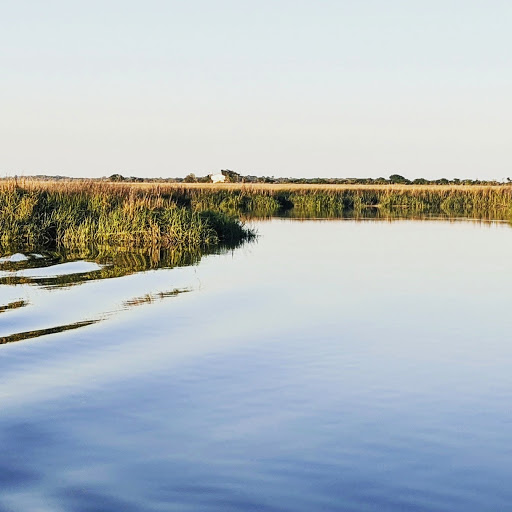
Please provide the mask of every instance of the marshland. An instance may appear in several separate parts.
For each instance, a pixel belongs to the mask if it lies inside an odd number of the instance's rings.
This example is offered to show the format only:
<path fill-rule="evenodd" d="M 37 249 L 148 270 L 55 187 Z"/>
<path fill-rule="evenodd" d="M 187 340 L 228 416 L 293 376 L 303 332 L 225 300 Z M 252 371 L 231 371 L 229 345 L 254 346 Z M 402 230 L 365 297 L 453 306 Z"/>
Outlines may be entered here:
<path fill-rule="evenodd" d="M 511 92 L 512 2 L 402 1 L 98 1 L 1 1 L 0 24 L 0 512 L 499 512 L 512 510 L 512 316 L 510 312 L 512 253 Z"/>
<path fill-rule="evenodd" d="M 169 184 L 74 181 L 47 182 L 25 179 L 0 182 L 0 348 L 2 364 L 0 443 L 2 449 L 0 506 L 29 511 L 34 503 L 48 503 L 46 510 L 169 510 L 265 510 L 274 511 L 349 510 L 505 510 L 512 499 L 508 484 L 512 471 L 506 449 L 510 435 L 512 387 L 509 307 L 512 200 L 511 186 L 228 184 Z"/>
<path fill-rule="evenodd" d="M 512 215 L 512 186 L 353 185 L 189 184 L 124 184 L 87 181 L 57 182 L 22 180 L 8 180 L 0 183 L 0 244 L 51 244 L 74 246 L 92 243 L 135 246 L 160 245 L 167 247 L 208 247 L 224 242 L 239 242 L 254 236 L 240 221 L 246 217 L 263 217 L 292 212 L 296 216 L 312 217 L 341 216 L 350 212 L 360 213 L 373 208 L 389 214 L 429 214 L 494 219 L 510 219 Z"/>

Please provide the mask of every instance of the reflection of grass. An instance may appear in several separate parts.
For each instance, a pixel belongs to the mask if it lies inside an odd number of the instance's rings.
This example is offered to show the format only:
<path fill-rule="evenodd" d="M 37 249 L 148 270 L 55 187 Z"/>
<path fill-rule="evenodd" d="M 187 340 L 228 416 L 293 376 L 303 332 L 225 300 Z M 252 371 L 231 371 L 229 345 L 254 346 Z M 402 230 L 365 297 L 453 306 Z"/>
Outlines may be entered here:
<path fill-rule="evenodd" d="M 0 344 L 4 344 L 42 336 L 66 331 L 76 329 L 90 325 L 99 321 L 97 320 L 89 320 L 55 327 L 37 330 L 28 331 L 14 334 L 2 337 L 0 337 Z"/>
<path fill-rule="evenodd" d="M 169 297 L 176 297 L 178 294 L 185 293 L 191 290 L 187 289 L 174 289 L 170 291 L 158 292 L 153 294 L 149 293 L 143 296 L 134 298 L 123 302 L 123 306 L 126 308 L 147 304 L 151 304 Z"/>
<path fill-rule="evenodd" d="M 144 248 L 122 247 L 103 245 L 84 245 L 65 248 L 41 249 L 33 247 L 26 247 L 22 249 L 15 247 L 11 247 L 10 252 L 24 252 L 38 251 L 43 257 L 25 262 L 23 267 L 0 267 L 1 270 L 7 270 L 0 279 L 0 285 L 33 285 L 51 288 L 58 287 L 66 287 L 86 282 L 120 277 L 140 272 L 161 268 L 171 268 L 198 264 L 203 254 L 220 253 L 236 248 L 238 244 L 222 244 L 208 249 L 190 248 L 170 249 L 152 245 Z M 24 268 L 48 267 L 52 265 L 80 260 L 93 261 L 103 266 L 99 269 L 87 272 L 62 274 L 55 276 L 25 276 L 15 272 Z"/>
<path fill-rule="evenodd" d="M 3 306 L 0 306 L 0 313 L 10 310 L 15 309 L 17 309 L 28 305 L 28 302 L 23 300 L 18 300 L 20 301 L 15 301 L 7 304 Z"/>
<path fill-rule="evenodd" d="M 175 297 L 182 293 L 190 292 L 190 289 L 175 289 L 167 291 L 154 293 L 155 294 L 147 294 L 141 297 L 137 297 L 130 300 L 124 301 L 119 309 L 103 315 L 101 318 L 76 322 L 55 327 L 41 329 L 22 332 L 0 337 L 0 344 L 5 344 L 43 336 L 81 328 L 98 323 L 108 318 L 117 312 L 129 309 L 138 306 L 146 304 L 151 304 L 157 301 L 161 301 L 170 297 Z M 23 300 L 18 303 L 23 303 L 22 306 L 26 305 Z M 2 312 L 1 307 L 0 312 Z"/>
<path fill-rule="evenodd" d="M 331 211 L 325 211 L 319 212 L 307 210 L 295 209 L 280 213 L 277 217 L 298 220 L 318 219 L 319 220 L 337 220 L 341 219 L 364 220 L 388 221 L 397 220 L 447 220 L 468 219 L 485 221 L 508 220 L 512 219 L 505 211 L 499 212 L 467 212 L 466 214 L 453 212 L 439 211 L 428 211 L 414 212 L 401 208 L 368 207 L 355 210 Z M 267 217 L 270 219 L 275 217 Z"/>
<path fill-rule="evenodd" d="M 511 217 L 512 211 L 512 187 L 384 187 L 342 188 L 330 190 L 303 190 L 290 192 L 289 200 L 293 203 L 295 215 L 302 216 L 340 216 L 347 212 L 359 212 L 373 208 L 381 211 L 375 215 L 380 215 L 389 217 L 396 216 L 428 214 L 432 215 L 441 214 L 449 216 L 465 216 L 494 219 L 507 219 Z"/>

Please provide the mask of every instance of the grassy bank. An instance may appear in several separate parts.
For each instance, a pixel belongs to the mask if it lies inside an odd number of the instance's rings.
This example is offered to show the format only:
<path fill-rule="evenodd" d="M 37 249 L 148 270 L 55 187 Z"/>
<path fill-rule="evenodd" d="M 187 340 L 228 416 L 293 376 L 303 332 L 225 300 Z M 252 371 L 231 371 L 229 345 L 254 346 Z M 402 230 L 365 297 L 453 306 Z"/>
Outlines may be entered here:
<path fill-rule="evenodd" d="M 81 181 L 65 182 L 45 182 L 26 180 L 21 182 L 5 181 L 0 184 L 0 243 L 56 244 L 63 246 L 74 246 L 92 243 L 115 245 L 178 247 L 214 246 L 221 242 L 236 242 L 252 236 L 238 219 L 245 216 L 268 216 L 292 210 L 295 216 L 334 216 L 371 209 L 402 214 L 442 214 L 491 219 L 510 219 L 512 215 L 512 186 L 328 185 L 218 184 L 135 184 Z"/>
<path fill-rule="evenodd" d="M 157 188 L 147 189 L 103 183 L 81 182 L 65 182 L 7 181 L 0 184 L 0 241 L 2 245 L 19 244 L 75 246 L 93 243 L 99 244 L 139 246 L 156 245 L 164 247 L 203 247 L 214 246 L 223 242 L 232 243 L 248 238 L 251 234 L 238 219 L 228 215 L 220 209 L 194 208 L 180 197 Z"/>

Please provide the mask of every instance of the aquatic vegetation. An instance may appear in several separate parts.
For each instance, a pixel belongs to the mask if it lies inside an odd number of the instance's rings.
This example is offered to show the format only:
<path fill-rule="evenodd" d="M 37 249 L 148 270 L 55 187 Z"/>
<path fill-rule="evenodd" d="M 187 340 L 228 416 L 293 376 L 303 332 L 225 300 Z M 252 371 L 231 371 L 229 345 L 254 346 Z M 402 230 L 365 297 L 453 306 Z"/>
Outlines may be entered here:
<path fill-rule="evenodd" d="M 255 184 L 234 183 L 213 185 L 196 183 L 174 184 L 100 182 L 96 181 L 48 182 L 26 180 L 22 181 L 5 181 L 0 184 L 0 245 L 6 246 L 19 243 L 71 247 L 84 246 L 92 243 L 134 247 L 160 246 L 177 248 L 210 247 L 225 242 L 234 243 L 252 238 L 255 234 L 245 227 L 241 219 L 259 218 L 293 213 L 293 217 L 334 217 L 376 208 L 389 215 L 417 215 L 421 214 L 459 216 L 487 219 L 512 219 L 512 186 L 426 185 L 331 185 Z"/>
<path fill-rule="evenodd" d="M 166 247 L 209 247 L 224 242 L 234 242 L 250 238 L 253 234 L 236 218 L 228 215 L 219 208 L 215 211 L 187 206 L 172 194 L 164 194 L 158 187 L 148 190 L 91 182 L 51 183 L 7 181 L 0 185 L 0 244 L 5 246 L 17 243 L 44 245 L 57 245 L 67 247 L 95 243 L 125 246 L 139 246 L 158 245 Z"/>

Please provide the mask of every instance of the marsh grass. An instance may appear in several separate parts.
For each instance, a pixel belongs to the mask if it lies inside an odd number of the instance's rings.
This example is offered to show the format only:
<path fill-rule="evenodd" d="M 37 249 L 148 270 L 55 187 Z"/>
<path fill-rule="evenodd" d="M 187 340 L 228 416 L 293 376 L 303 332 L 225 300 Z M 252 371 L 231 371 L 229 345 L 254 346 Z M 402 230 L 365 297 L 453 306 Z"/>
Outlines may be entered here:
<path fill-rule="evenodd" d="M 252 233 L 237 219 L 220 208 L 213 209 L 193 207 L 181 193 L 170 192 L 160 187 L 140 188 L 85 181 L 81 182 L 59 182 L 13 181 L 0 183 L 0 244 L 5 246 L 22 243 L 34 245 L 55 244 L 65 246 L 75 246 L 93 243 L 99 244 L 140 246 L 157 245 L 168 247 L 208 247 L 224 242 L 234 242 L 251 237 Z"/>
<path fill-rule="evenodd" d="M 45 182 L 28 180 L 0 182 L 0 244 L 5 246 L 13 243 L 54 244 L 66 247 L 85 245 L 93 243 L 137 247 L 156 245 L 164 247 L 209 247 L 224 242 L 235 242 L 254 236 L 239 220 L 255 217 L 267 217 L 293 211 L 296 217 L 334 217 L 375 208 L 393 215 L 398 211 L 400 215 L 437 214 L 492 219 L 510 219 L 512 215 L 512 186 L 420 185 L 366 185 L 184 184 L 114 183 L 93 181 Z"/>

